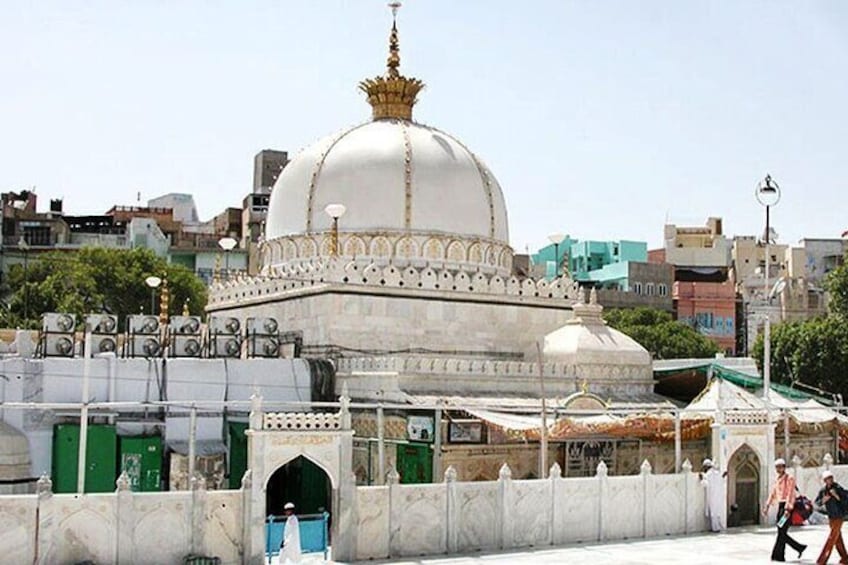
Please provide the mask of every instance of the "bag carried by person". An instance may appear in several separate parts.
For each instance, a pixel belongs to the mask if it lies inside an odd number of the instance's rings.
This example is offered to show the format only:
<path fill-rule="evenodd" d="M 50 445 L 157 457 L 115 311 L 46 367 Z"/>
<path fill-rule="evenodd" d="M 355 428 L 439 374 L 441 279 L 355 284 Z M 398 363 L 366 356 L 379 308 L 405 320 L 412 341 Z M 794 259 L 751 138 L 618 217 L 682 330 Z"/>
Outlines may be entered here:
<path fill-rule="evenodd" d="M 795 500 L 792 515 L 791 514 L 792 525 L 801 525 L 810 517 L 813 511 L 813 505 L 812 501 L 803 495 L 798 495 Z"/>

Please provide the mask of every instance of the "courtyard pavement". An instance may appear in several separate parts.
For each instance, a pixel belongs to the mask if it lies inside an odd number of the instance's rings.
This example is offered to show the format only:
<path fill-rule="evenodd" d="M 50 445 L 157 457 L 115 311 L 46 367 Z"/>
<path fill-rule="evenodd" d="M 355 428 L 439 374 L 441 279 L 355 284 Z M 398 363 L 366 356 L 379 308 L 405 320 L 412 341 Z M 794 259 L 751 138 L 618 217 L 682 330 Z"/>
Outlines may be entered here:
<path fill-rule="evenodd" d="M 558 563 L 590 564 L 594 565 L 609 564 L 637 565 L 663 563 L 683 563 L 689 565 L 743 564 L 770 563 L 770 554 L 775 538 L 775 527 L 749 527 L 732 529 L 728 533 L 659 538 L 655 539 L 583 544 L 553 548 L 549 547 L 498 553 L 480 553 L 462 556 L 444 556 L 363 563 L 380 563 L 442 565 L 488 565 Z M 787 562 L 813 564 L 827 536 L 827 525 L 793 527 L 789 533 L 800 542 L 809 545 L 802 558 L 798 559 L 797 553 L 788 548 L 786 554 Z M 834 551 L 829 563 L 839 563 L 838 554 Z"/>

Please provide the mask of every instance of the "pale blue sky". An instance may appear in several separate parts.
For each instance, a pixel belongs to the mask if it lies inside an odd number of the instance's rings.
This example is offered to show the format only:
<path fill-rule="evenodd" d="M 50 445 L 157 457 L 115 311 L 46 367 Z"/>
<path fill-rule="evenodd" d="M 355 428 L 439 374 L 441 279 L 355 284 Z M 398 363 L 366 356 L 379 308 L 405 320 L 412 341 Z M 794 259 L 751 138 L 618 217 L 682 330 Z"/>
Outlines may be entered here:
<path fill-rule="evenodd" d="M 785 191 L 772 219 L 783 242 L 804 237 L 837 237 L 848 225 L 848 1 L 558 1 L 408 0 L 400 13 L 402 72 L 427 81 L 414 116 L 456 135 L 489 164 L 503 187 L 509 208 L 512 245 L 518 250 L 543 246 L 549 233 L 560 231 L 582 239 L 640 239 L 659 246 L 666 217 L 679 223 L 702 223 L 708 215 L 724 216 L 727 233 L 753 233 L 762 230 L 762 211 L 752 196 L 755 182 L 769 171 Z M 151 0 L 145 1 L 1 0 L 0 15 L 0 190 L 19 190 L 35 184 L 45 207 L 49 197 L 64 196 L 67 213 L 101 213 L 114 204 L 133 204 L 140 189 L 143 199 L 174 191 L 194 193 L 203 218 L 239 203 L 251 186 L 252 156 L 261 148 L 296 150 L 335 130 L 368 119 L 370 109 L 356 88 L 359 79 L 383 73 L 390 16 L 381 0 Z"/>

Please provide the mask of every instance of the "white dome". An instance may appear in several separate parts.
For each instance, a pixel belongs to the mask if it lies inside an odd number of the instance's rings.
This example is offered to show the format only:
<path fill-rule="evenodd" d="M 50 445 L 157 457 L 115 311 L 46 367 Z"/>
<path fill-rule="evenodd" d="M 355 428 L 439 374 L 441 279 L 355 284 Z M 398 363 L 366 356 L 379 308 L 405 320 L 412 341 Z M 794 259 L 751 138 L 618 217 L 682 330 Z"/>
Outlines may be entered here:
<path fill-rule="evenodd" d="M 508 245 L 507 213 L 501 188 L 486 166 L 458 140 L 436 129 L 400 119 L 382 119 L 372 121 L 324 138 L 301 152 L 283 170 L 272 191 L 266 226 L 266 241 L 284 236 L 327 231 L 333 222 L 323 210 L 329 204 L 342 204 L 348 209 L 339 222 L 339 232 L 348 233 L 379 231 L 444 234 L 498 241 Z"/>
<path fill-rule="evenodd" d="M 602 366 L 607 377 L 616 377 L 624 379 L 636 377 L 650 377 L 652 364 L 651 355 L 643 346 L 625 334 L 606 325 L 601 317 L 602 307 L 596 304 L 584 304 L 578 303 L 573 306 L 575 317 L 560 328 L 545 336 L 544 345 L 545 360 L 581 367 Z"/>

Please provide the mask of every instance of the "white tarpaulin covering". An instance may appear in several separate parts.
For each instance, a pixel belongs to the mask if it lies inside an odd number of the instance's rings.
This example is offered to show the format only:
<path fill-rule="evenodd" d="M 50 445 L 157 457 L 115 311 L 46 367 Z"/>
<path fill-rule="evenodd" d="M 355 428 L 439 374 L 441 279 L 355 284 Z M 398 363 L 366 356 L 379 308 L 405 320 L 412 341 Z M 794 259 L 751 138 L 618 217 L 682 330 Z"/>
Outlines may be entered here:
<path fill-rule="evenodd" d="M 714 378 L 700 395 L 687 406 L 683 414 L 682 419 L 698 419 L 706 417 L 712 417 L 719 408 L 726 411 L 731 410 L 751 411 L 766 410 L 767 406 L 764 400 L 743 388 L 719 378 Z M 791 418 L 800 424 L 812 424 L 830 422 L 838 420 L 842 423 L 848 423 L 848 418 L 812 399 L 801 402 L 786 398 L 773 390 L 769 396 L 770 409 L 788 410 Z"/>

